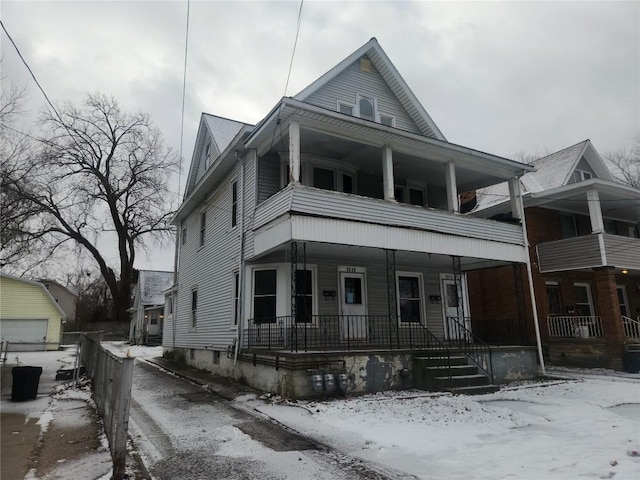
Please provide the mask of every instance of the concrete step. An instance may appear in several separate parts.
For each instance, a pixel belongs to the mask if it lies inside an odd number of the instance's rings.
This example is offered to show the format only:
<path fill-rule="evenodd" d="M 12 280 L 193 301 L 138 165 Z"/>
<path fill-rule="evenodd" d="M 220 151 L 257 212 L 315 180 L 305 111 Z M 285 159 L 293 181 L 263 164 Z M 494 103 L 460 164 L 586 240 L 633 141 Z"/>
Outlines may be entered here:
<path fill-rule="evenodd" d="M 499 386 L 490 384 L 486 385 L 475 386 L 457 387 L 448 389 L 452 394 L 459 395 L 479 395 L 484 394 L 493 393 L 499 390 Z"/>
<path fill-rule="evenodd" d="M 424 356 L 414 357 L 413 361 L 415 366 L 422 367 L 433 367 L 449 365 L 468 365 L 468 361 L 466 356 L 462 355 L 440 356 L 435 355 L 433 356 Z"/>
<path fill-rule="evenodd" d="M 475 374 L 473 375 L 462 375 L 452 376 L 450 379 L 448 376 L 436 377 L 433 380 L 434 387 L 438 390 L 447 390 L 460 387 L 481 386 L 489 385 L 489 378 L 485 375 Z"/>
<path fill-rule="evenodd" d="M 435 377 L 448 376 L 450 372 L 451 376 L 468 375 L 473 375 L 478 374 L 478 367 L 466 364 L 464 365 L 456 365 L 446 366 L 448 365 L 424 367 L 426 374 Z"/>

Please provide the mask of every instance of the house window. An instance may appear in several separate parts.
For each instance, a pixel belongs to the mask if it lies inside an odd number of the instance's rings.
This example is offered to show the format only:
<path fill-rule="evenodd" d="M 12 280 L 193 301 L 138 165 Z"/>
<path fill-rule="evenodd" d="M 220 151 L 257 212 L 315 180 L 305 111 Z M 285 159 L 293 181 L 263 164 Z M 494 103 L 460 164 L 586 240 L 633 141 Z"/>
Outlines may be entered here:
<path fill-rule="evenodd" d="M 348 174 L 342 174 L 342 191 L 345 193 L 354 193 L 354 183 L 353 176 L 352 176 Z"/>
<path fill-rule="evenodd" d="M 202 211 L 200 215 L 200 246 L 204 246 L 205 241 L 206 223 L 206 211 Z"/>
<path fill-rule="evenodd" d="M 546 284 L 546 291 L 548 303 L 549 315 L 562 315 L 562 308 L 559 285 L 554 284 Z"/>
<path fill-rule="evenodd" d="M 382 125 L 391 126 L 395 126 L 395 118 L 391 116 L 382 114 L 380 114 L 380 122 Z"/>
<path fill-rule="evenodd" d="M 624 285 L 616 285 L 618 300 L 620 308 L 621 315 L 626 317 L 630 317 L 626 292 L 626 289 Z"/>
<path fill-rule="evenodd" d="M 185 226 L 182 227 L 181 238 L 181 244 L 184 245 L 186 244 L 187 240 L 187 227 Z"/>
<path fill-rule="evenodd" d="M 587 180 L 592 178 L 593 176 L 591 172 L 583 170 L 575 169 L 573 175 L 573 179 L 575 183 Z"/>
<path fill-rule="evenodd" d="M 210 164 L 211 150 L 211 144 L 209 143 L 208 142 L 205 148 L 205 169 L 208 169 Z"/>
<path fill-rule="evenodd" d="M 233 181 L 231 185 L 231 224 L 234 228 L 237 224 L 237 214 L 238 202 L 237 181 Z"/>
<path fill-rule="evenodd" d="M 191 328 L 195 330 L 197 323 L 197 316 L 198 298 L 198 294 L 197 289 L 192 290 L 191 307 Z"/>
<path fill-rule="evenodd" d="M 295 295 L 296 299 L 296 323 L 311 323 L 313 320 L 313 275 L 311 270 L 297 270 L 296 273 L 295 285 L 296 289 Z"/>
<path fill-rule="evenodd" d="M 424 206 L 424 190 L 415 188 L 409 188 L 409 202 L 411 205 L 415 205 Z"/>
<path fill-rule="evenodd" d="M 234 321 L 232 325 L 237 326 L 238 322 L 239 310 L 239 272 L 237 271 L 233 273 L 233 317 Z"/>
<path fill-rule="evenodd" d="M 319 188 L 327 190 L 335 190 L 335 173 L 333 170 L 317 167 L 313 167 L 313 186 Z"/>
<path fill-rule="evenodd" d="M 276 319 L 277 278 L 277 269 L 270 269 L 268 270 L 254 270 L 254 277 L 253 302 L 253 313 L 254 323 L 258 324 L 267 323 L 275 323 Z"/>
<path fill-rule="evenodd" d="M 158 313 L 156 312 L 151 312 L 150 324 L 153 325 L 157 325 L 158 323 Z"/>
<path fill-rule="evenodd" d="M 425 189 L 416 187 L 407 187 L 399 185 L 395 185 L 395 198 L 397 202 L 421 206 L 425 206 Z"/>
<path fill-rule="evenodd" d="M 338 102 L 338 109 L 339 113 L 345 114 L 348 115 L 353 116 L 354 112 L 354 106 L 346 103 Z"/>
<path fill-rule="evenodd" d="M 375 101 L 373 98 L 363 97 L 359 97 L 358 102 L 359 117 L 366 120 L 375 121 L 376 117 L 375 106 Z"/>
<path fill-rule="evenodd" d="M 639 229 L 637 226 L 628 226 L 628 236 L 634 238 L 640 238 L 640 234 Z"/>
<path fill-rule="evenodd" d="M 604 220 L 604 229 L 605 233 L 612 234 L 616 235 L 616 224 L 614 220 Z"/>
<path fill-rule="evenodd" d="M 422 307 L 421 278 L 420 274 L 403 273 L 397 276 L 397 280 L 398 302 L 400 318 L 399 319 L 401 324 L 414 323 L 422 323 Z"/>
<path fill-rule="evenodd" d="M 571 214 L 560 214 L 559 216 L 560 226 L 562 238 L 571 238 L 577 236 L 577 228 L 575 216 Z"/>
<path fill-rule="evenodd" d="M 579 316 L 593 316 L 593 308 L 591 298 L 590 286 L 588 284 L 574 283 L 574 301 L 576 309 L 576 314 Z"/>

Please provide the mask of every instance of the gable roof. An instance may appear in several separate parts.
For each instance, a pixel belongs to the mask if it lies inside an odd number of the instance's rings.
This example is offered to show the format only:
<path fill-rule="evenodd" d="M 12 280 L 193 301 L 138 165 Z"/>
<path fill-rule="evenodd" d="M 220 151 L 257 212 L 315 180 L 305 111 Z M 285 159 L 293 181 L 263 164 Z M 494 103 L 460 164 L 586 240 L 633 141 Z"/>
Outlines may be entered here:
<path fill-rule="evenodd" d="M 379 44 L 378 40 L 374 37 L 292 98 L 296 100 L 303 101 L 335 78 L 361 57 L 367 55 L 400 103 L 418 127 L 423 135 L 445 141 L 447 140 L 402 77 Z"/>
<path fill-rule="evenodd" d="M 535 167 L 535 171 L 526 174 L 520 178 L 523 195 L 538 193 L 559 188 L 568 184 L 576 167 L 580 161 L 584 157 L 596 174 L 598 178 L 612 182 L 616 181 L 604 162 L 588 139 L 531 162 L 531 166 Z M 509 201 L 509 191 L 507 182 L 499 184 L 477 190 L 477 205 L 473 211 L 484 210 Z"/>
<path fill-rule="evenodd" d="M 140 270 L 139 275 L 137 289 L 136 303 L 144 305 L 159 305 L 164 304 L 165 300 L 164 295 L 164 291 L 168 289 L 173 285 L 174 273 L 169 271 Z"/>
<path fill-rule="evenodd" d="M 187 179 L 187 184 L 185 188 L 184 198 L 186 198 L 195 186 L 198 180 L 198 175 L 203 158 L 202 151 L 205 146 L 206 138 L 211 138 L 213 147 L 211 153 L 211 165 L 225 151 L 243 127 L 250 126 L 249 124 L 202 112 L 201 117 L 190 167 Z"/>

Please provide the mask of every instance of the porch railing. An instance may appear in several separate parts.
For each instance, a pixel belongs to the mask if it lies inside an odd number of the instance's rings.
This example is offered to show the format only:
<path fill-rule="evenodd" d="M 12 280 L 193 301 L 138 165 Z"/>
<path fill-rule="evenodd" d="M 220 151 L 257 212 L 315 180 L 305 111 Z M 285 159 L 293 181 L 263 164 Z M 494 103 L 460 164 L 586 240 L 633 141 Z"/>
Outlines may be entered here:
<path fill-rule="evenodd" d="M 640 341 L 640 320 L 635 320 L 631 318 L 626 316 L 622 316 L 623 327 L 624 331 L 625 337 L 634 341 Z"/>
<path fill-rule="evenodd" d="M 470 324 L 470 318 L 465 318 L 463 323 L 458 317 L 447 317 L 447 335 L 449 345 L 453 347 L 475 363 L 478 368 L 487 374 L 493 383 L 494 379 L 493 375 L 491 347 L 483 341 L 465 325 Z"/>
<path fill-rule="evenodd" d="M 291 316 L 284 316 L 266 320 L 262 319 L 250 319 L 243 335 L 243 347 L 272 350 L 288 350 L 294 352 L 321 351 L 354 351 L 372 348 L 387 349 L 440 349 L 444 354 L 448 347 L 420 323 L 415 322 L 399 324 L 390 320 L 389 316 L 357 315 L 307 315 L 294 322 Z"/>
<path fill-rule="evenodd" d="M 547 316 L 548 328 L 549 337 L 560 338 L 599 338 L 603 337 L 603 329 L 601 320 L 599 316 Z"/>

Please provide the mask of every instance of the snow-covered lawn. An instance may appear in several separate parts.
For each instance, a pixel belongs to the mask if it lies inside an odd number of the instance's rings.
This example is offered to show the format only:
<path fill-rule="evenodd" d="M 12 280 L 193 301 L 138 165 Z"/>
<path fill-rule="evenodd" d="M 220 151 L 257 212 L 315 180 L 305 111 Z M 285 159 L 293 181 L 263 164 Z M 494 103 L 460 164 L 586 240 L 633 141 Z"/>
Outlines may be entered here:
<path fill-rule="evenodd" d="M 609 478 L 636 480 L 640 478 L 640 457 L 632 455 L 640 449 L 640 376 L 590 375 L 586 372 L 589 378 L 525 385 L 492 394 L 472 397 L 428 394 L 424 392 L 391 392 L 323 402 L 267 403 L 258 400 L 238 399 L 259 411 L 291 427 L 348 453 L 424 479 L 548 479 Z"/>

